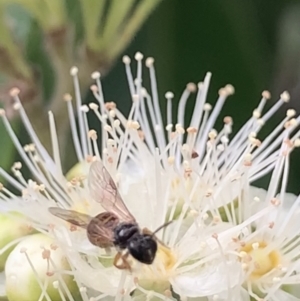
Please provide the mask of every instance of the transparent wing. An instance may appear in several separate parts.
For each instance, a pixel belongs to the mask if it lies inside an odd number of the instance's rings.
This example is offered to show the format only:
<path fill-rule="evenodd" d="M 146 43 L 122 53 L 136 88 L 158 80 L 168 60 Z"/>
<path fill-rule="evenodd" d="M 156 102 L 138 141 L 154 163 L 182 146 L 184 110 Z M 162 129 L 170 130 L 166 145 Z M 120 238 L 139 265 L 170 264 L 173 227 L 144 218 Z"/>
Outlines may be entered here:
<path fill-rule="evenodd" d="M 135 218 L 131 214 L 124 203 L 117 189 L 116 185 L 108 172 L 101 162 L 97 161 L 92 163 L 89 174 L 89 186 L 91 195 L 94 200 L 101 204 L 104 209 L 117 215 L 121 221 L 131 222 L 135 222 Z"/>
<path fill-rule="evenodd" d="M 58 207 L 52 207 L 48 208 L 49 212 L 58 217 L 74 225 L 87 229 L 88 224 L 89 224 L 92 219 L 92 217 L 88 215 L 81 213 L 80 213 L 76 211 L 63 209 Z"/>

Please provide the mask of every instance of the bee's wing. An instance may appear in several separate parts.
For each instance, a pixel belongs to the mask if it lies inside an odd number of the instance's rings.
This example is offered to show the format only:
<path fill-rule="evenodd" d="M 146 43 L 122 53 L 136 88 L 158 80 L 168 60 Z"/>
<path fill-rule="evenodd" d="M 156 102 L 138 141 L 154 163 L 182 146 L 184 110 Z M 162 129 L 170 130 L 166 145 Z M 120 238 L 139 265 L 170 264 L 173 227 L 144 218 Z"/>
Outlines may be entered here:
<path fill-rule="evenodd" d="M 135 222 L 135 218 L 131 214 L 124 203 L 117 189 L 116 185 L 108 172 L 101 162 L 96 161 L 91 164 L 89 175 L 89 186 L 91 195 L 94 200 L 101 204 L 104 209 L 117 215 L 121 221 L 131 222 Z"/>
<path fill-rule="evenodd" d="M 49 212 L 58 217 L 72 224 L 83 228 L 86 229 L 92 218 L 92 217 L 86 214 L 80 213 L 76 211 L 63 209 L 58 207 L 52 207 L 48 208 Z"/>

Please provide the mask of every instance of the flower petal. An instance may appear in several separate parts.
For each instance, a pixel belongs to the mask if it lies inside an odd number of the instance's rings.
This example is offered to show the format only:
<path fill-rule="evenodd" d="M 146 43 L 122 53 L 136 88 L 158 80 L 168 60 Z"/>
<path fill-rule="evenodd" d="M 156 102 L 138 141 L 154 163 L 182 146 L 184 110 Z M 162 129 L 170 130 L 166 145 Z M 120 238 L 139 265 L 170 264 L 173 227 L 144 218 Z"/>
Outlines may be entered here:
<path fill-rule="evenodd" d="M 209 267 L 205 267 L 201 273 L 196 273 L 196 272 L 178 275 L 171 280 L 172 286 L 175 292 L 181 295 L 189 297 L 195 297 L 208 296 L 221 293 L 230 290 L 241 282 L 242 279 L 241 274 L 241 267 L 239 263 L 235 262 L 227 262 L 226 265 L 222 262 L 217 265 L 212 265 Z"/>

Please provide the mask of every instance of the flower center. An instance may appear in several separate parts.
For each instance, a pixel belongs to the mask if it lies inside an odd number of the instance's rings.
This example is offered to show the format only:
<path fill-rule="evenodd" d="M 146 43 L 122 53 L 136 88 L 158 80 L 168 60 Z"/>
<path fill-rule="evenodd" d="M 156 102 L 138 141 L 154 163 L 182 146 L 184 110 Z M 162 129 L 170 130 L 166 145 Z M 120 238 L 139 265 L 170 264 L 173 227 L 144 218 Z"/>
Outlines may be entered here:
<path fill-rule="evenodd" d="M 138 273 L 138 279 L 139 285 L 145 289 L 149 290 L 153 290 L 157 292 L 164 292 L 167 288 L 168 290 L 170 285 L 168 280 L 173 270 L 173 268 L 176 262 L 176 257 L 173 251 L 167 247 L 160 244 L 158 244 L 158 248 L 154 262 L 150 265 L 142 265 L 142 266 Z"/>
<path fill-rule="evenodd" d="M 279 252 L 275 250 L 270 251 L 266 242 L 262 241 L 261 242 L 247 243 L 241 250 L 241 255 L 243 264 L 245 269 L 251 271 L 249 276 L 253 279 L 256 279 L 264 275 L 279 266 L 281 259 Z"/>
<path fill-rule="evenodd" d="M 159 244 L 156 256 L 157 258 L 155 259 L 159 262 L 158 266 L 158 270 L 161 270 L 160 267 L 161 264 L 163 269 L 165 272 L 171 271 L 174 265 L 175 265 L 176 259 L 175 255 L 170 248 L 167 247 L 160 244 Z"/>

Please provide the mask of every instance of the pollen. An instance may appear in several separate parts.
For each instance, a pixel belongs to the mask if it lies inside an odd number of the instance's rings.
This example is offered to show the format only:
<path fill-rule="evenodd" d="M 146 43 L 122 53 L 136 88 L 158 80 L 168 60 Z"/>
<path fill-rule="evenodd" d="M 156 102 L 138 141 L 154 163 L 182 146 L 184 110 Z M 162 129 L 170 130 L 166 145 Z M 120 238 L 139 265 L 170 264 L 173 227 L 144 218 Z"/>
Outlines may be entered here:
<path fill-rule="evenodd" d="M 176 261 L 176 257 L 174 251 L 166 246 L 162 245 L 163 244 L 158 243 L 158 247 L 156 255 L 154 262 L 150 265 L 142 265 L 140 270 L 138 268 L 138 277 L 142 286 L 147 287 L 151 282 L 160 283 L 164 283 L 169 278 L 173 271 L 173 267 L 175 266 Z"/>
<path fill-rule="evenodd" d="M 169 248 L 160 244 L 159 245 L 157 252 L 157 260 L 161 262 L 163 265 L 165 270 L 168 271 L 172 270 L 176 262 L 176 257 L 173 251 Z"/>
<path fill-rule="evenodd" d="M 255 280 L 268 273 L 272 270 L 276 269 L 280 266 L 281 258 L 280 253 L 276 250 L 270 250 L 267 243 L 263 241 L 255 241 L 257 242 L 248 243 L 242 248 L 240 253 L 246 255 L 241 257 L 241 261 L 247 264 L 248 271 L 250 272 L 250 276 L 251 280 Z M 250 263 L 249 261 L 250 258 Z"/>

